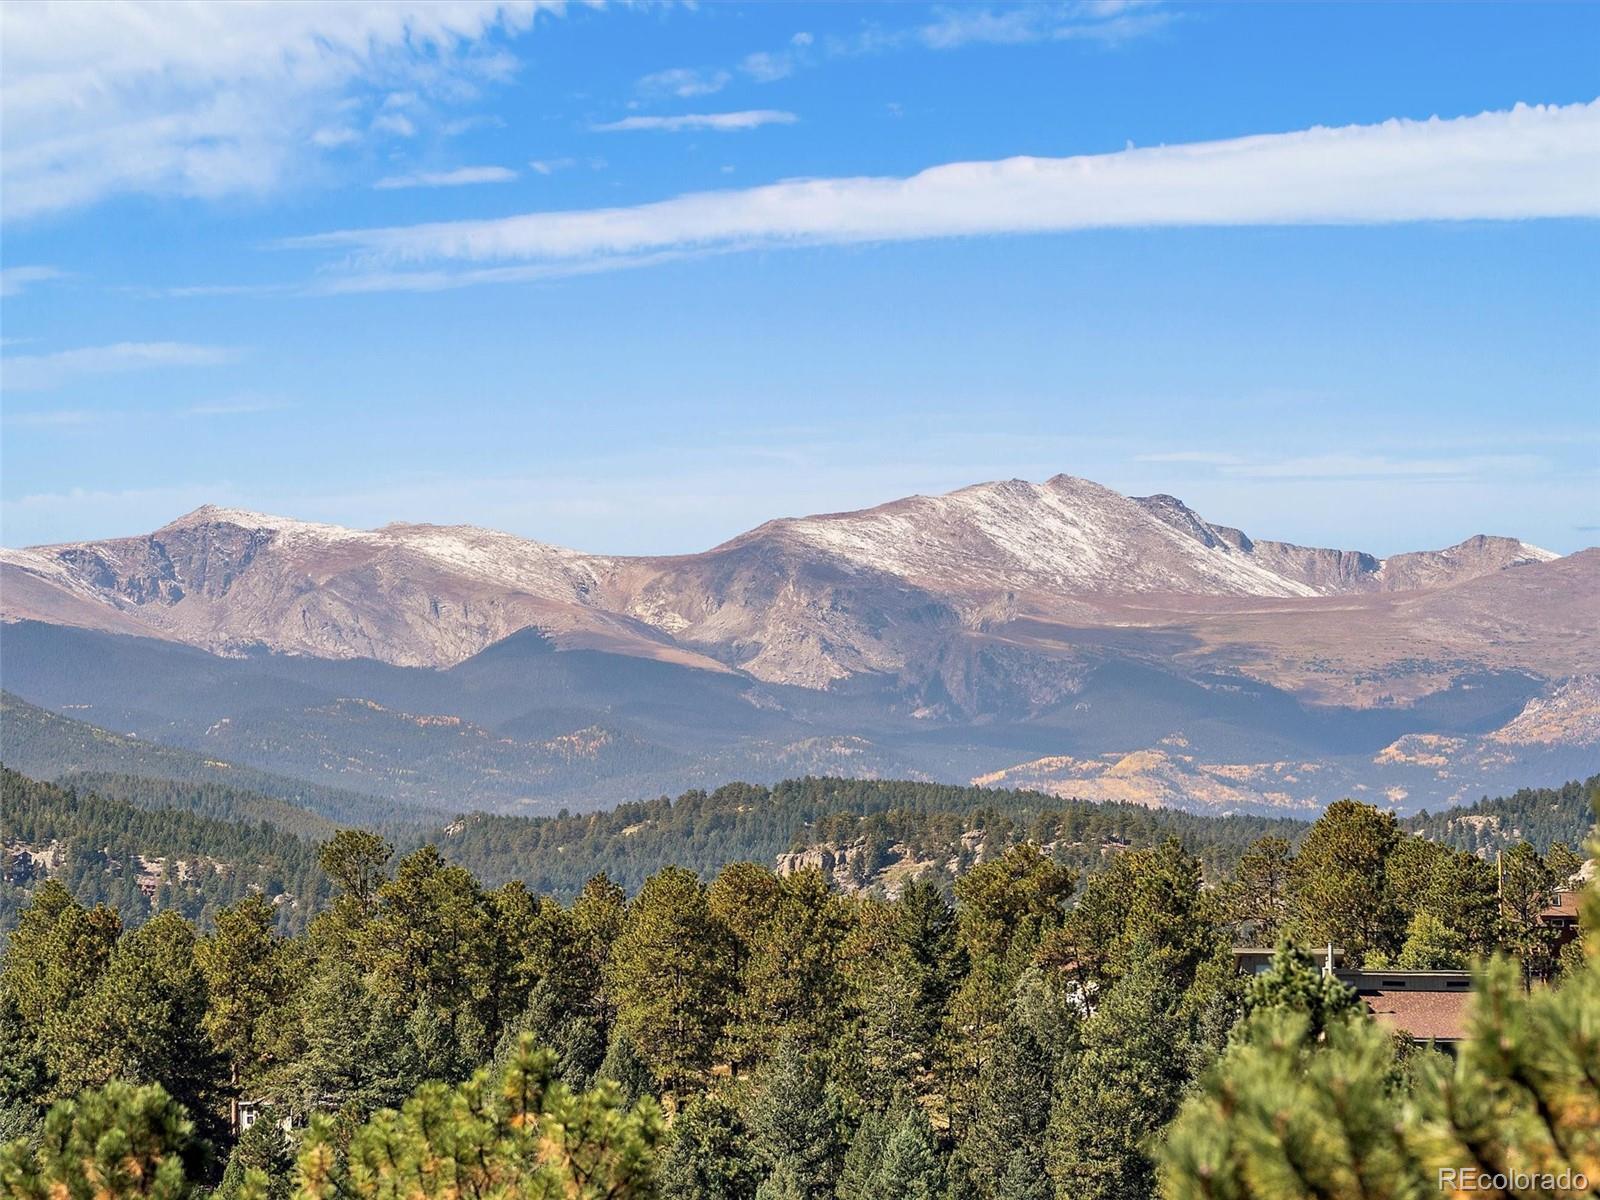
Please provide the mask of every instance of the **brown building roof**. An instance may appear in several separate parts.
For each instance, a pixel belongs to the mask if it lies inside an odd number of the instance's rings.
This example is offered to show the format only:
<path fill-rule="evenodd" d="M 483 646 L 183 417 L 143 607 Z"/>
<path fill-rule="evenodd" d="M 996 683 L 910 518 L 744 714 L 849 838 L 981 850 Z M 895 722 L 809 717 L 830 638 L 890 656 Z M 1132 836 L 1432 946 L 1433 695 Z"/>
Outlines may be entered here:
<path fill-rule="evenodd" d="M 1435 1041 L 1446 1042 L 1461 1040 L 1465 1035 L 1465 1025 L 1470 992 L 1453 991 L 1365 990 L 1358 995 L 1372 1017 L 1387 1028 L 1408 1034 L 1419 1042 Z"/>
<path fill-rule="evenodd" d="M 1541 910 L 1540 916 L 1545 919 L 1563 917 L 1576 919 L 1579 914 L 1579 904 L 1581 893 L 1576 890 L 1561 890 L 1555 893 L 1555 902 Z"/>

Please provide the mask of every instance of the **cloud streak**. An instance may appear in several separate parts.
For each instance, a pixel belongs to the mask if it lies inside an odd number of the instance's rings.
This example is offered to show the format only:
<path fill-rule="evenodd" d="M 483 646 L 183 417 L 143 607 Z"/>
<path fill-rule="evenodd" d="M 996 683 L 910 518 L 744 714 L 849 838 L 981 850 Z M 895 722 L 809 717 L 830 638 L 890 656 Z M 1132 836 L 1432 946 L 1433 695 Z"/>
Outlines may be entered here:
<path fill-rule="evenodd" d="M 19 266 L 0 268 L 0 297 L 12 297 L 20 294 L 35 284 L 62 278 L 63 272 L 56 268 L 48 266 Z"/>
<path fill-rule="evenodd" d="M 1175 19 L 1173 12 L 1152 0 L 1077 0 L 1065 3 L 1036 2 L 998 8 L 969 6 L 939 9 L 931 21 L 892 28 L 873 24 L 851 34 L 819 37 L 804 31 L 794 34 L 785 47 L 746 54 L 737 65 L 738 73 L 758 85 L 776 82 L 831 61 L 918 50 L 945 52 L 976 46 L 1013 46 L 1045 42 L 1077 41 L 1111 47 L 1159 31 Z M 718 91 L 732 80 L 728 69 L 678 68 L 649 75 L 639 81 L 639 90 L 646 95 L 702 95 Z"/>
<path fill-rule="evenodd" d="M 679 256 L 787 245 L 816 245 L 1149 227 L 1372 224 L 1427 221 L 1505 220 L 1600 217 L 1600 101 L 1566 106 L 1530 106 L 1446 120 L 1404 120 L 1064 158 L 1025 157 L 935 166 L 908 178 L 863 177 L 797 180 L 742 190 L 696 193 L 632 207 L 530 213 L 506 218 L 339 231 L 290 240 L 284 246 L 347 252 L 345 284 L 332 280 L 331 290 L 434 288 L 635 266 Z"/>
<path fill-rule="evenodd" d="M 1477 478 L 1489 473 L 1528 473 L 1547 465 L 1537 456 L 1524 454 L 1477 455 L 1448 458 L 1440 457 L 1399 458 L 1381 455 L 1343 454 L 1326 454 L 1285 459 L 1277 462 L 1221 465 L 1223 473 L 1246 478 L 1281 480 L 1340 480 L 1429 479 L 1452 480 Z"/>
<path fill-rule="evenodd" d="M 964 7 L 945 11 L 934 21 L 916 28 L 908 37 L 931 50 L 950 50 L 972 45 L 1017 45 L 1050 41 L 1083 40 L 1114 44 L 1150 33 L 1168 24 L 1171 14 L 1152 3 L 1097 2 L 1062 5 L 1030 4 L 1003 10 Z"/>
<path fill-rule="evenodd" d="M 732 78 L 729 72 L 722 70 L 702 70 L 691 68 L 673 68 L 646 75 L 638 81 L 638 90 L 647 95 L 674 96 L 681 98 L 688 98 L 712 94 L 723 89 Z"/>
<path fill-rule="evenodd" d="M 13 355 L 0 359 L 0 384 L 12 391 L 34 391 L 54 389 L 79 377 L 159 368 L 212 366 L 227 363 L 238 356 L 233 348 L 170 342 L 123 342 L 104 346 L 78 348 L 42 355 Z"/>
<path fill-rule="evenodd" d="M 182 415 L 194 417 L 222 417 L 257 414 L 284 410 L 291 406 L 282 400 L 247 396 L 243 396 L 229 400 L 215 401 L 192 405 L 182 411 Z"/>
<path fill-rule="evenodd" d="M 793 113 L 775 110 L 747 110 L 730 112 L 665 116 L 634 116 L 611 122 L 590 126 L 592 132 L 616 132 L 655 131 L 672 133 L 697 131 L 734 132 L 745 131 L 773 124 L 794 124 L 798 119 Z"/>
<path fill-rule="evenodd" d="M 422 172 L 381 178 L 372 185 L 375 189 L 382 190 L 452 187 L 515 181 L 518 177 L 517 171 L 498 166 L 473 166 L 438 172 Z"/>
<path fill-rule="evenodd" d="M 528 29 L 540 9 L 560 10 L 560 4 L 537 0 L 343 0 L 339 3 L 178 5 L 154 0 L 105 0 L 95 4 L 27 4 L 7 6 L 0 52 L 0 108 L 6 127 L 6 152 L 0 170 L 7 221 L 86 206 L 111 195 L 130 193 L 208 197 L 268 191 L 311 157 L 363 138 L 341 115 L 350 106 L 370 108 L 370 92 L 410 86 L 448 98 L 468 93 L 470 81 L 503 77 L 514 65 L 486 42 Z M 402 113 L 379 113 L 374 129 L 402 136 L 416 131 L 414 121 Z"/>

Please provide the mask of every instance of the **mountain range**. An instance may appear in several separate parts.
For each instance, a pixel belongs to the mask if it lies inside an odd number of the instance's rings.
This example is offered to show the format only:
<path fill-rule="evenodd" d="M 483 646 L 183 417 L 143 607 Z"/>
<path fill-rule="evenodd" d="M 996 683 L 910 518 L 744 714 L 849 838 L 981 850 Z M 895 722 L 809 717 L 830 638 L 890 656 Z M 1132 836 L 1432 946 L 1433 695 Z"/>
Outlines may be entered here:
<path fill-rule="evenodd" d="M 1561 557 L 1514 538 L 1476 535 L 1448 548 L 1387 556 L 1266 540 L 1208 521 L 1173 496 L 1132 497 L 1063 474 L 1043 482 L 999 481 L 857 511 L 772 521 L 701 554 L 640 558 L 584 553 L 473 527 L 396 524 L 365 532 L 209 505 L 141 536 L 0 551 L 0 684 L 23 699 L 113 731 L 199 752 L 217 761 L 429 808 L 579 809 L 738 778 L 761 782 L 808 772 L 975 782 L 1210 811 L 1310 810 L 1348 793 L 1411 810 L 1592 772 L 1600 761 L 1600 548 Z"/>

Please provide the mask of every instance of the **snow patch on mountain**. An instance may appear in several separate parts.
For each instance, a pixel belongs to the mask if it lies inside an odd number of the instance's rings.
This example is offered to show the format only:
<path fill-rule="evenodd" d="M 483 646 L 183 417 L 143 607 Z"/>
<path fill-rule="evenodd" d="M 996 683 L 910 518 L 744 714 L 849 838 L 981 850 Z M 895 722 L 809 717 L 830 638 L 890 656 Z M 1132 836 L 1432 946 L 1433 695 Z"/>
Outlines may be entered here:
<path fill-rule="evenodd" d="M 772 522 L 745 536 L 776 535 L 794 539 L 852 563 L 892 573 L 940 590 L 1037 589 L 1069 594 L 1166 592 L 1234 595 L 1311 596 L 1316 590 L 1262 567 L 1222 541 L 1206 544 L 1176 529 L 1131 499 L 1093 482 L 1059 474 L 1041 485 L 1021 480 L 976 485 L 938 497 L 917 496 L 864 511 Z"/>
<path fill-rule="evenodd" d="M 1020 611 L 1070 623 L 1087 617 L 1077 609 L 1134 596 L 1301 599 L 1382 590 L 1429 591 L 1556 556 L 1511 538 L 1476 537 L 1445 550 L 1390 557 L 1252 539 L 1238 529 L 1212 524 L 1171 495 L 1131 498 L 1087 480 L 1059 474 L 1043 483 L 1015 480 L 981 483 L 940 496 L 913 496 L 863 511 L 774 520 L 703 554 L 653 559 L 592 555 L 474 526 L 394 523 L 375 530 L 358 530 L 229 507 L 204 506 L 145 536 L 0 552 L 0 562 L 17 582 L 0 602 L 4 615 L 172 638 L 222 654 L 265 649 L 333 658 L 370 657 L 405 666 L 449 666 L 522 629 L 536 626 L 559 644 L 741 671 L 763 680 L 822 689 L 854 676 L 944 681 L 928 693 L 935 709 L 978 689 L 1004 654 L 1008 673 L 1027 678 L 1030 650 L 987 642 L 980 661 L 962 639 L 1001 627 Z"/>

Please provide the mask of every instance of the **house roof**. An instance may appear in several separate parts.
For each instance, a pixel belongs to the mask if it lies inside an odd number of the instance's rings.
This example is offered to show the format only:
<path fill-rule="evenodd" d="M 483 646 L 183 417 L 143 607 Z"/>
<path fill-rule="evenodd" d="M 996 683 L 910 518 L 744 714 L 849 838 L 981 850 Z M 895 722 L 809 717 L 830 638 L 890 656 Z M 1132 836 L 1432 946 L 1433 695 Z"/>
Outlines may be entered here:
<path fill-rule="evenodd" d="M 1571 890 L 1563 889 L 1555 893 L 1555 902 L 1541 910 L 1540 914 L 1542 918 L 1570 917 L 1575 919 L 1579 914 L 1579 903 L 1581 893 L 1577 890 Z"/>
<path fill-rule="evenodd" d="M 1472 993 L 1459 991 L 1363 990 L 1358 995 L 1371 1016 L 1382 1025 L 1394 1031 L 1406 1033 L 1418 1041 L 1457 1041 L 1465 1036 L 1467 1008 Z"/>

